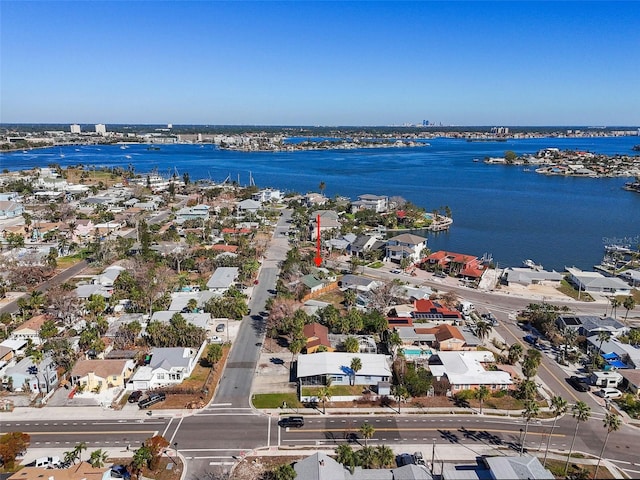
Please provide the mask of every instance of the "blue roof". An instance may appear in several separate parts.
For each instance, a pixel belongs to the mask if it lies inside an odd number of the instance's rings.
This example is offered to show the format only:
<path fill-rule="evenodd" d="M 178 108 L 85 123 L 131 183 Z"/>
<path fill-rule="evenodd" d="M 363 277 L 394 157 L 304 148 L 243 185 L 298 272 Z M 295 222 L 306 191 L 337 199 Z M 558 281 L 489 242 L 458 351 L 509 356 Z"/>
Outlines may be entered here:
<path fill-rule="evenodd" d="M 611 360 L 607 362 L 609 366 L 615 367 L 621 369 L 625 369 L 629 367 L 626 364 L 619 360 Z"/>

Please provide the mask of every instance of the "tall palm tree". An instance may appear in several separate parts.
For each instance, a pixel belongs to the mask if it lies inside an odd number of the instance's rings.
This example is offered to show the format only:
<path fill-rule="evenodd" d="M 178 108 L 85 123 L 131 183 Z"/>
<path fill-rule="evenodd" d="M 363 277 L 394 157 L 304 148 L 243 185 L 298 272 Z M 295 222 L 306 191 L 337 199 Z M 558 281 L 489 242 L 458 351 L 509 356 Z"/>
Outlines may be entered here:
<path fill-rule="evenodd" d="M 571 328 L 565 327 L 561 332 L 563 336 L 564 342 L 564 348 L 563 353 L 565 362 L 568 355 L 568 348 L 573 345 L 576 340 L 578 335 L 576 330 Z"/>
<path fill-rule="evenodd" d="M 636 303 L 634 298 L 631 296 L 627 296 L 623 302 L 623 306 L 626 310 L 625 316 L 624 319 L 625 324 L 626 324 L 629 311 L 635 308 Z"/>
<path fill-rule="evenodd" d="M 525 408 L 522 413 L 522 415 L 525 420 L 525 429 L 523 438 L 521 443 L 520 452 L 521 457 L 524 452 L 524 447 L 526 442 L 526 438 L 528 431 L 528 427 L 531 420 L 539 415 L 539 407 L 537 403 L 533 400 L 527 400 L 525 403 Z"/>
<path fill-rule="evenodd" d="M 404 385 L 400 384 L 401 385 L 394 385 L 392 388 L 392 395 L 396 398 L 398 407 L 398 413 L 402 412 L 401 411 L 401 402 L 405 400 L 409 397 L 409 393 L 407 389 Z"/>
<path fill-rule="evenodd" d="M 366 446 L 356 452 L 357 463 L 364 469 L 371 469 L 375 468 L 378 458 L 377 460 L 376 450 L 372 447 Z"/>
<path fill-rule="evenodd" d="M 82 451 L 83 451 L 87 450 L 87 446 L 85 442 L 79 442 L 74 448 L 74 453 L 80 464 L 81 462 L 82 464 Z"/>
<path fill-rule="evenodd" d="M 101 449 L 91 452 L 89 462 L 93 468 L 102 468 L 108 460 L 108 453 Z"/>
<path fill-rule="evenodd" d="M 602 355 L 602 346 L 605 341 L 609 341 L 611 337 L 611 333 L 607 331 L 599 331 L 597 335 L 597 338 L 600 343 L 599 342 L 598 352 L 594 352 L 592 360 L 593 360 L 593 364 L 595 365 L 595 360 L 597 356 L 598 355 Z"/>
<path fill-rule="evenodd" d="M 477 389 L 475 390 L 474 395 L 477 400 L 479 400 L 480 404 L 480 414 L 484 413 L 483 412 L 483 404 L 485 400 L 489 398 L 490 394 L 490 390 L 484 385 L 482 385 Z"/>
<path fill-rule="evenodd" d="M 610 298 L 610 303 L 612 307 L 612 313 L 614 320 L 616 317 L 617 309 L 621 304 L 621 302 L 614 296 Z"/>
<path fill-rule="evenodd" d="M 362 370 L 362 362 L 360 358 L 358 357 L 354 357 L 351 361 L 350 367 L 353 372 L 352 376 L 351 374 L 352 380 L 352 385 L 355 385 L 355 377 L 358 371 Z"/>
<path fill-rule="evenodd" d="M 591 409 L 586 403 L 582 401 L 578 401 L 575 405 L 572 406 L 572 415 L 576 420 L 576 425 L 568 456 L 565 464 L 564 473 L 565 477 L 567 475 L 568 467 L 575 441 L 578 431 L 579 423 L 587 421 L 590 417 L 591 413 Z"/>
<path fill-rule="evenodd" d="M 326 414 L 326 401 L 330 401 L 332 395 L 332 391 L 331 386 L 332 382 L 331 377 L 328 376 L 325 385 L 319 391 L 318 396 L 323 405 L 323 414 Z"/>
<path fill-rule="evenodd" d="M 618 431 L 621 427 L 622 423 L 620 416 L 614 413 L 607 413 L 603 421 L 604 427 L 607 428 L 607 434 L 604 441 L 598 460 L 595 470 L 593 479 L 598 479 L 598 471 L 599 467 L 610 433 L 614 431 Z"/>
<path fill-rule="evenodd" d="M 372 438 L 375 431 L 375 429 L 372 425 L 367 422 L 366 422 L 361 425 L 361 426 L 359 430 L 360 434 L 361 434 L 365 441 L 365 447 L 368 446 L 368 439 Z"/>
<path fill-rule="evenodd" d="M 554 414 L 554 421 L 550 433 L 548 437 L 543 464 L 543 466 L 546 466 L 547 457 L 550 444 L 550 441 L 557 423 L 557 419 L 561 416 L 565 414 L 568 408 L 568 402 L 560 396 L 554 396 L 551 400 L 551 409 Z"/>
<path fill-rule="evenodd" d="M 348 336 L 343 342 L 343 346 L 346 352 L 353 353 L 357 353 L 359 350 L 359 344 L 358 339 L 352 336 Z"/>
<path fill-rule="evenodd" d="M 490 333 L 492 329 L 492 326 L 487 322 L 482 322 L 482 321 L 477 323 L 476 328 L 476 334 L 484 344 L 484 339 L 487 338 Z"/>

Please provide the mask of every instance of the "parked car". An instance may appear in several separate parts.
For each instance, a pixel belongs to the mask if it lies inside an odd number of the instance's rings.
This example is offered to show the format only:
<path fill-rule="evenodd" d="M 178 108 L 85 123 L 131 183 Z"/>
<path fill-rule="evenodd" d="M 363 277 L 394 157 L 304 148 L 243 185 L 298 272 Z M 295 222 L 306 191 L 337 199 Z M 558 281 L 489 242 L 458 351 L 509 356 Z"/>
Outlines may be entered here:
<path fill-rule="evenodd" d="M 111 467 L 110 472 L 110 477 L 118 479 L 130 480 L 131 476 L 130 472 L 128 471 L 126 465 L 116 464 Z"/>
<path fill-rule="evenodd" d="M 223 343 L 223 340 L 218 336 L 212 336 L 210 340 L 210 343 Z"/>
<path fill-rule="evenodd" d="M 576 376 L 572 376 L 566 379 L 566 380 L 572 387 L 578 391 L 582 392 L 586 392 L 590 391 L 590 387 L 589 386 L 586 382 L 584 378 Z"/>
<path fill-rule="evenodd" d="M 426 463 L 423 457 L 422 452 L 418 451 L 417 451 L 413 453 L 414 463 L 417 465 L 425 465 L 426 467 Z"/>
<path fill-rule="evenodd" d="M 138 402 L 141 398 L 143 394 L 143 392 L 139 390 L 135 390 L 137 391 L 133 391 L 129 396 L 128 401 L 130 403 L 134 403 Z"/>
<path fill-rule="evenodd" d="M 616 399 L 622 397 L 622 392 L 619 390 L 615 388 L 603 388 L 595 392 L 595 394 L 605 399 L 609 400 Z"/>
<path fill-rule="evenodd" d="M 447 276 L 447 274 L 445 272 L 439 271 L 433 274 L 435 275 L 433 276 L 441 278 L 446 278 Z"/>
<path fill-rule="evenodd" d="M 221 323 L 217 325 L 215 331 L 218 332 L 224 332 L 225 328 L 225 324 Z"/>
<path fill-rule="evenodd" d="M 281 427 L 285 428 L 290 427 L 300 428 L 304 426 L 304 418 L 300 416 L 293 416 L 291 417 L 285 417 L 281 419 L 278 423 Z"/>
<path fill-rule="evenodd" d="M 407 453 L 403 453 L 396 456 L 396 462 L 398 466 L 399 467 L 403 467 L 402 466 L 414 464 L 414 459 L 413 455 Z"/>
<path fill-rule="evenodd" d="M 158 393 L 153 393 L 149 395 L 149 396 L 138 402 L 139 409 L 145 409 L 149 407 L 166 399 L 166 395 L 163 391 Z"/>
<path fill-rule="evenodd" d="M 390 270 L 390 273 L 395 274 L 400 274 L 401 272 L 401 271 L 397 269 L 394 269 Z"/>
<path fill-rule="evenodd" d="M 58 467 L 60 464 L 60 458 L 57 456 L 51 456 L 47 457 L 42 457 L 38 458 L 27 466 L 33 466 L 39 468 L 45 468 L 50 469 Z"/>

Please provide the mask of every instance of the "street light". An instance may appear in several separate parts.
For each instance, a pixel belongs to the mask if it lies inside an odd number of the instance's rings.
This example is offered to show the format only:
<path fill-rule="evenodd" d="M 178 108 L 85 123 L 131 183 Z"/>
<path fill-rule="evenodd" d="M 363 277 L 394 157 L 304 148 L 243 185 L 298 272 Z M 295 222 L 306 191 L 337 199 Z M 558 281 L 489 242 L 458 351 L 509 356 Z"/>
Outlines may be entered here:
<path fill-rule="evenodd" d="M 178 458 L 178 442 L 176 442 L 173 444 L 175 449 L 176 454 L 176 458 Z"/>
<path fill-rule="evenodd" d="M 520 430 L 520 456 L 522 456 L 524 452 L 523 435 L 524 431 L 521 427 L 519 430 Z"/>

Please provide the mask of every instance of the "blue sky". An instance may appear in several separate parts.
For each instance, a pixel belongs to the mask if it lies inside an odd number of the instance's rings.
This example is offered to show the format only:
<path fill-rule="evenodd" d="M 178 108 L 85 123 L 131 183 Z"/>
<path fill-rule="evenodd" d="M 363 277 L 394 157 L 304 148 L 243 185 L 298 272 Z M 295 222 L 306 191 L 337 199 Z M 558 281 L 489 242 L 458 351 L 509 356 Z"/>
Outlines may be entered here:
<path fill-rule="evenodd" d="M 428 121 L 460 125 L 640 125 L 640 2 L 347 2 L 83 1 L 0 1 L 0 122 L 235 124 L 293 125 L 388 125 Z"/>

